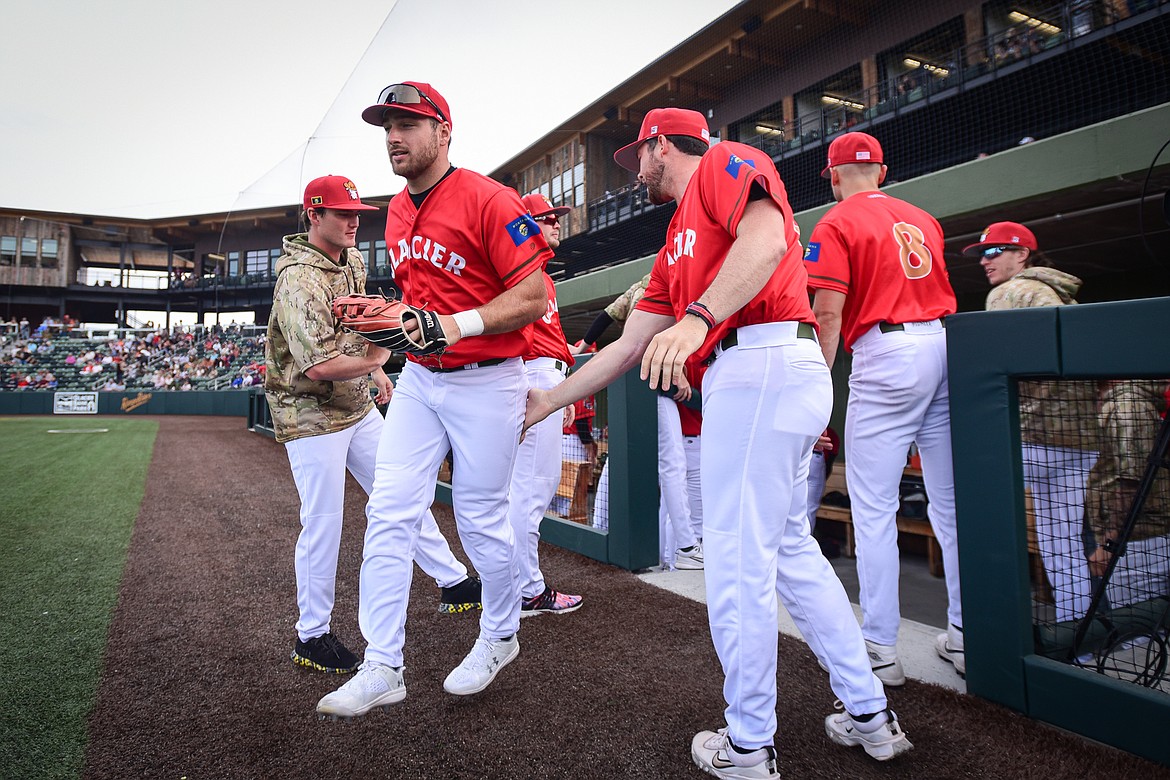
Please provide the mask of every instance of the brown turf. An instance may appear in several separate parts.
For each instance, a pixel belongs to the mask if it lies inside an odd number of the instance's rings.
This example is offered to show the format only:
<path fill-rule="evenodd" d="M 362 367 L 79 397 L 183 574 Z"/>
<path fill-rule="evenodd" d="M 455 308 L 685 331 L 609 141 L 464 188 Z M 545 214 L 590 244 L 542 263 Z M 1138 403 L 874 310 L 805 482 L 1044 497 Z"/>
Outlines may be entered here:
<path fill-rule="evenodd" d="M 439 615 L 436 585 L 416 570 L 408 623 L 405 703 L 348 723 L 316 721 L 314 703 L 345 678 L 308 671 L 290 662 L 296 618 L 292 553 L 297 531 L 297 497 L 282 446 L 246 430 L 240 418 L 163 417 L 112 627 L 95 709 L 90 718 L 85 778 L 420 778 L 702 778 L 691 762 L 688 743 L 695 732 L 722 726 L 722 674 L 710 641 L 704 606 L 642 583 L 632 574 L 544 545 L 541 564 L 552 586 L 585 595 L 584 607 L 570 615 L 523 620 L 520 657 L 482 694 L 461 699 L 442 692 L 442 680 L 469 649 L 477 633 L 477 614 Z M 779 707 L 781 775 L 788 778 L 1170 778 L 1170 770 L 1035 722 L 983 700 L 912 681 L 889 696 L 916 749 L 885 765 L 828 741 L 822 727 L 834 698 L 810 651 L 797 639 L 780 637 Z M 350 480 L 333 628 L 353 648 L 363 647 L 356 618 L 364 496 Z M 441 526 L 463 560 L 448 506 L 435 507 Z"/>

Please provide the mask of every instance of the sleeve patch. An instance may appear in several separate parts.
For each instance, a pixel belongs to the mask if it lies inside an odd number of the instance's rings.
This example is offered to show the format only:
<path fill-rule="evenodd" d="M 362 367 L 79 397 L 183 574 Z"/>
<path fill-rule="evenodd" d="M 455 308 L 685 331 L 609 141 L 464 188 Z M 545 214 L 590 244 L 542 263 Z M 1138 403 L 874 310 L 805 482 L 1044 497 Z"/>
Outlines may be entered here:
<path fill-rule="evenodd" d="M 519 247 L 525 242 L 540 234 L 540 229 L 530 215 L 524 214 L 506 225 L 506 229 L 515 246 Z"/>
<path fill-rule="evenodd" d="M 729 162 L 725 169 L 728 174 L 734 179 L 737 179 L 741 168 L 745 164 L 754 169 L 757 167 L 753 160 L 745 160 L 732 153 L 729 158 Z"/>
<path fill-rule="evenodd" d="M 807 246 L 803 258 L 805 262 L 818 262 L 820 249 L 821 247 L 820 242 L 812 242 L 810 241 Z"/>

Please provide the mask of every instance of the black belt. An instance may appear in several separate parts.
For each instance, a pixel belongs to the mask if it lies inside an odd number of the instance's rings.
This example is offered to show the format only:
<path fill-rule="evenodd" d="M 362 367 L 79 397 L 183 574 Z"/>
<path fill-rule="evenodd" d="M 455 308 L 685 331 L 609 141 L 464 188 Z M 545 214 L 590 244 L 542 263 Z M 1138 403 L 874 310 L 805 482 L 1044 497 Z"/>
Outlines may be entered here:
<path fill-rule="evenodd" d="M 878 326 L 881 333 L 887 333 L 905 331 L 905 325 L 901 323 L 891 323 L 884 321 L 880 321 Z M 941 324 L 944 329 L 946 326 L 946 320 L 942 319 Z"/>
<path fill-rule="evenodd" d="M 797 337 L 816 341 L 816 334 L 814 326 L 809 323 L 799 322 L 797 328 Z M 722 350 L 726 350 L 739 344 L 738 339 L 737 330 L 733 329 L 720 341 L 719 345 Z"/>
<path fill-rule="evenodd" d="M 816 341 L 816 331 L 813 325 L 809 323 L 799 322 L 797 328 L 797 338 L 802 338 Z M 738 340 L 737 329 L 732 329 L 719 343 L 719 349 L 725 351 L 738 345 Z M 704 364 L 708 365 L 714 360 L 716 356 L 714 352 L 707 359 Z"/>
<path fill-rule="evenodd" d="M 420 363 L 421 366 L 429 371 L 436 373 L 450 373 L 454 372 L 498 365 L 503 363 L 509 358 L 496 358 L 450 367 L 434 367 L 426 365 Z"/>

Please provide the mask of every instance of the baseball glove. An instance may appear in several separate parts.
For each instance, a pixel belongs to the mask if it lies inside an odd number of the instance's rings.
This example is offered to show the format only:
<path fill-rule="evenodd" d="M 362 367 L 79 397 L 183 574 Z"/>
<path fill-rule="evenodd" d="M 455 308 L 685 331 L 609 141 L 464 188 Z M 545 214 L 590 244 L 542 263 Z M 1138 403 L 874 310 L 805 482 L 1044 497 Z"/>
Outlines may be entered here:
<path fill-rule="evenodd" d="M 382 296 L 364 295 L 349 295 L 333 299 L 332 312 L 346 330 L 353 332 L 370 342 L 394 352 L 418 355 L 440 355 L 449 345 L 436 312 L 410 306 L 401 301 Z M 418 330 L 410 336 L 404 326 L 413 319 L 418 323 Z"/>

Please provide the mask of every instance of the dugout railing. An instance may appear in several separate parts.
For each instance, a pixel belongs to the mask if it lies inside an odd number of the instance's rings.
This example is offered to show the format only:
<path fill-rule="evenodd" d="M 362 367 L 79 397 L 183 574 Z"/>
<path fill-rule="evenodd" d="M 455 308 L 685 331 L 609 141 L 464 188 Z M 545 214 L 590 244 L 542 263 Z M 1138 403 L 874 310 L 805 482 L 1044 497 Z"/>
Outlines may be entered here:
<path fill-rule="evenodd" d="M 1018 404 L 1021 379 L 1162 379 L 1170 376 L 1170 342 L 1164 337 L 1170 317 L 1170 297 L 1138 301 L 958 314 L 948 318 L 950 392 L 968 691 L 1046 722 L 1169 765 L 1170 743 L 1165 738 L 1165 724 L 1170 723 L 1170 694 L 1105 675 L 1043 654 L 1035 630 L 1029 569 L 1025 495 Z"/>

